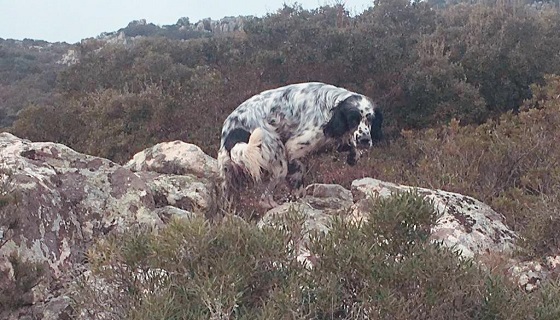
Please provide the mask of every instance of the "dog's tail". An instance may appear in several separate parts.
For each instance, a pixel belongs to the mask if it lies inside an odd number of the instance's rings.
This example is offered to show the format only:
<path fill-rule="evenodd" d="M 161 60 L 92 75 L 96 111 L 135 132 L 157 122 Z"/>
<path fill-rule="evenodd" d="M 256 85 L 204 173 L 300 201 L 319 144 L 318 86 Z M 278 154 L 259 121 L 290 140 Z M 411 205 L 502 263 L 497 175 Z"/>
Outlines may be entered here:
<path fill-rule="evenodd" d="M 247 172 L 254 182 L 260 183 L 261 181 L 262 170 L 266 168 L 266 164 L 262 154 L 261 148 L 264 136 L 264 131 L 260 128 L 256 128 L 251 134 L 247 143 L 238 143 L 232 148 L 230 153 L 232 162 L 242 167 Z"/>
<path fill-rule="evenodd" d="M 260 183 L 262 179 L 262 173 L 266 167 L 266 162 L 263 157 L 261 149 L 264 137 L 264 131 L 260 128 L 256 128 L 250 135 L 247 142 L 239 141 L 228 151 L 226 147 L 221 148 L 218 154 L 218 162 L 220 175 L 222 179 L 224 195 L 229 198 L 231 195 L 231 189 L 239 190 L 244 185 L 251 182 Z"/>

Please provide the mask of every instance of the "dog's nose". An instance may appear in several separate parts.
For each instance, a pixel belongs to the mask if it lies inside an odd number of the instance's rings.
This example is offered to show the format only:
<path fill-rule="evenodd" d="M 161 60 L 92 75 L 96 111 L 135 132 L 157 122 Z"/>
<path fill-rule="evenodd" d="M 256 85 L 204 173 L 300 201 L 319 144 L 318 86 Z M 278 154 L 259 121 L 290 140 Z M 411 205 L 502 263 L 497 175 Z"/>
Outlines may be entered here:
<path fill-rule="evenodd" d="M 363 146 L 370 146 L 372 143 L 370 138 L 366 137 L 363 137 L 359 139 L 358 143 Z"/>

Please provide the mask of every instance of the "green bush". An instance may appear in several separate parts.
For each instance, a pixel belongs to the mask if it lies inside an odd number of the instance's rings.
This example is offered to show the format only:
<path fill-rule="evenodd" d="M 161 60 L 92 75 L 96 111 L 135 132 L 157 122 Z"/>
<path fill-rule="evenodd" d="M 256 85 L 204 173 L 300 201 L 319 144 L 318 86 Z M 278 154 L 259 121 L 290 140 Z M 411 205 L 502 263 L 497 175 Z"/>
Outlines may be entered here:
<path fill-rule="evenodd" d="M 429 229 L 438 217 L 433 205 L 414 192 L 396 194 L 388 199 L 372 201 L 369 218 L 360 224 L 352 223 L 336 218 L 328 234 L 310 234 L 309 248 L 314 257 L 314 266 L 309 270 L 296 260 L 290 244 L 300 229 L 301 219 L 296 211 L 284 220 L 284 228 L 270 227 L 259 228 L 232 216 L 212 224 L 202 219 L 175 221 L 157 233 L 145 229 L 114 236 L 100 242 L 88 253 L 93 282 L 84 281 L 76 294 L 76 308 L 107 319 L 361 319 L 545 319 L 557 316 L 560 304 L 558 283 L 545 284 L 539 293 L 530 295 L 516 288 L 507 280 L 477 268 L 472 262 L 428 240 Z"/>

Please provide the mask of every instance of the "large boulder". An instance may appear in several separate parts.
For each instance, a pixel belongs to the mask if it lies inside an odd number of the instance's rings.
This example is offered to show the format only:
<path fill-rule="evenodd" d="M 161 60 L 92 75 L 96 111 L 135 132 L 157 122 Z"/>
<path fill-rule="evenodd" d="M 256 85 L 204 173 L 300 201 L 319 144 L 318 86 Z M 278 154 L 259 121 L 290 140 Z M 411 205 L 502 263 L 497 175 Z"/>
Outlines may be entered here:
<path fill-rule="evenodd" d="M 372 197 L 388 197 L 397 192 L 404 192 L 414 190 L 432 202 L 441 215 L 432 229 L 431 240 L 440 242 L 444 245 L 459 251 L 462 256 L 471 258 L 478 254 L 483 254 L 491 252 L 511 253 L 515 247 L 515 241 L 518 237 L 504 223 L 504 217 L 493 210 L 487 205 L 473 198 L 450 192 L 400 185 L 369 178 L 363 178 L 352 182 L 352 190 L 348 190 L 338 185 L 313 184 L 307 187 L 306 196 L 295 202 L 288 202 L 270 210 L 263 216 L 260 222 L 260 226 L 282 224 L 290 212 L 297 211 L 303 218 L 302 235 L 296 244 L 298 251 L 298 259 L 307 265 L 312 267 L 313 254 L 307 250 L 306 245 L 308 239 L 307 235 L 313 232 L 328 232 L 331 221 L 336 216 L 341 216 L 351 222 L 367 219 L 369 212 Z"/>
<path fill-rule="evenodd" d="M 203 152 L 198 146 L 180 141 L 162 142 L 135 154 L 131 160 L 126 163 L 124 167 L 134 171 L 150 188 L 154 195 L 157 208 L 163 207 L 168 205 L 191 212 L 201 213 L 209 217 L 216 211 L 216 199 L 217 191 L 216 187 L 217 167 L 217 161 Z"/>
<path fill-rule="evenodd" d="M 0 133 L 0 166 L 3 170 L 2 177 L 4 192 L 15 195 L 14 202 L 3 208 L 3 218 L 5 223 L 1 227 L 0 235 L 3 245 L 0 249 L 1 257 L 9 256 L 11 252 L 18 252 L 21 258 L 31 261 L 46 263 L 54 277 L 60 277 L 70 269 L 74 263 L 79 262 L 87 244 L 114 229 L 124 229 L 133 224 L 146 224 L 152 226 L 162 223 L 159 217 L 153 213 L 155 206 L 153 194 L 145 182 L 132 172 L 108 160 L 79 153 L 63 145 L 49 142 L 32 142 L 18 138 L 8 133 Z M 3 258 L 1 265 L 9 267 Z"/>
<path fill-rule="evenodd" d="M 171 174 L 184 175 L 189 174 L 201 178 L 211 179 L 217 175 L 217 161 L 203 152 L 198 146 L 177 140 L 177 141 L 159 143 L 136 154 L 133 157 L 124 167 L 134 171 L 150 171 L 165 174 Z"/>
<path fill-rule="evenodd" d="M 15 253 L 22 262 L 40 264 L 44 269 L 42 280 L 27 293 L 23 303 L 33 307 L 8 315 L 0 313 L 0 318 L 19 319 L 32 314 L 40 318 L 57 318 L 67 311 L 69 299 L 64 288 L 73 280 L 69 275 L 85 270 L 85 252 L 91 243 L 115 230 L 125 231 L 133 226 L 160 227 L 172 217 L 189 218 L 196 214 L 208 214 L 215 209 L 215 190 L 212 178 L 216 169 L 215 160 L 203 153 L 198 147 L 179 142 L 163 143 L 137 154 L 125 167 L 108 160 L 80 153 L 60 144 L 48 142 L 32 142 L 7 133 L 0 133 L 0 274 L 8 277 L 1 281 L 0 285 L 14 283 L 19 262 L 12 259 Z"/>
<path fill-rule="evenodd" d="M 464 256 L 470 258 L 477 254 L 493 252 L 511 252 L 515 247 L 516 234 L 504 224 L 505 217 L 495 211 L 487 205 L 474 198 L 451 192 L 399 185 L 371 178 L 363 178 L 352 182 L 352 189 L 356 202 L 354 216 L 364 217 L 367 212 L 369 197 L 387 197 L 396 192 L 405 192 L 415 190 L 426 198 L 434 203 L 435 208 L 441 215 L 433 229 L 431 237 L 433 241 L 441 242 L 445 245 L 459 251 Z"/>

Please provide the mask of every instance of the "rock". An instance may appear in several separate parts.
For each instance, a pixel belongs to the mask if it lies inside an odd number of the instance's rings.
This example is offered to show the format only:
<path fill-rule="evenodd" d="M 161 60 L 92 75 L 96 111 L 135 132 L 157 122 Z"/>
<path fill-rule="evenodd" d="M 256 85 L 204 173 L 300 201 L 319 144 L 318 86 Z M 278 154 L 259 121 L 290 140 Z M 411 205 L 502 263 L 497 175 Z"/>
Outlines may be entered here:
<path fill-rule="evenodd" d="M 515 282 L 518 286 L 527 292 L 531 292 L 537 289 L 546 278 L 556 278 L 560 273 L 560 256 L 549 256 L 544 259 L 544 262 L 536 261 L 518 261 L 514 259 L 510 262 L 507 272 L 511 280 Z"/>
<path fill-rule="evenodd" d="M 137 172 L 136 175 L 148 185 L 154 197 L 156 207 L 159 208 L 167 206 L 171 206 L 194 213 L 201 213 L 209 218 L 216 209 L 216 187 L 214 181 L 188 174 L 182 175 L 159 174 L 152 172 Z"/>
<path fill-rule="evenodd" d="M 217 175 L 217 161 L 204 153 L 198 146 L 178 141 L 161 143 L 137 153 L 124 167 L 136 172 L 137 176 L 149 186 L 154 196 L 156 207 L 160 208 L 169 205 L 184 210 L 197 213 L 201 213 L 207 216 L 216 211 L 216 188 L 215 179 Z"/>
<path fill-rule="evenodd" d="M 351 199 L 351 192 L 340 185 L 318 184 L 311 184 L 306 189 L 306 196 L 300 199 L 296 202 L 287 202 L 266 212 L 259 222 L 259 226 L 270 225 L 277 223 L 283 223 L 283 219 L 291 212 L 296 211 L 304 217 L 302 228 L 302 233 L 308 233 L 312 231 L 328 232 L 329 226 L 332 216 L 350 209 L 353 203 Z"/>
<path fill-rule="evenodd" d="M 351 192 L 340 185 L 320 184 L 311 184 L 306 189 L 306 196 L 300 199 L 296 202 L 287 202 L 266 212 L 258 223 L 258 227 L 271 226 L 282 226 L 288 223 L 287 219 L 291 212 L 298 212 L 302 219 L 301 229 L 293 237 L 294 243 L 297 253 L 297 260 L 309 268 L 312 268 L 316 257 L 307 248 L 309 235 L 314 232 L 321 232 L 325 233 L 329 231 L 332 218 L 335 215 L 346 212 L 353 205 Z"/>
<path fill-rule="evenodd" d="M 209 18 L 206 18 L 196 23 L 193 27 L 196 31 L 213 33 L 218 34 L 222 34 L 243 31 L 244 25 L 246 20 L 251 18 L 250 16 L 244 17 L 238 16 L 240 17 L 225 17 L 221 19 L 217 20 L 213 20 Z"/>
<path fill-rule="evenodd" d="M 543 267 L 540 263 L 533 261 L 528 261 L 526 262 L 519 262 L 509 268 L 508 272 L 510 276 L 517 284 L 521 288 L 528 292 L 532 292 L 540 285 L 542 280 L 543 280 L 549 276 L 549 270 Z"/>
<path fill-rule="evenodd" d="M 550 256 L 546 258 L 547 267 L 552 270 L 556 270 L 560 269 L 560 255 L 555 255 L 557 256 Z"/>
<path fill-rule="evenodd" d="M 470 258 L 477 254 L 492 252 L 511 252 L 515 247 L 515 241 L 517 237 L 504 223 L 505 218 L 487 205 L 473 198 L 455 193 L 437 190 L 398 185 L 370 178 L 363 178 L 352 182 L 352 192 L 357 200 L 354 215 L 358 217 L 366 216 L 362 208 L 367 205 L 367 198 L 372 196 L 389 197 L 393 192 L 416 190 L 427 199 L 432 200 L 436 208 L 442 215 L 433 228 L 431 237 L 433 241 L 441 242 L 446 246 L 459 250 L 464 257 Z"/>
<path fill-rule="evenodd" d="M 317 184 L 308 186 L 306 190 L 307 195 L 298 201 L 286 203 L 270 210 L 265 214 L 260 222 L 260 226 L 281 224 L 285 223 L 284 218 L 290 211 L 297 210 L 303 218 L 302 235 L 298 243 L 298 258 L 307 265 L 312 265 L 311 260 L 313 256 L 306 248 L 307 234 L 313 231 L 328 232 L 330 223 L 335 215 L 340 215 L 349 221 L 357 221 L 368 217 L 369 197 L 389 197 L 395 192 L 416 189 L 420 194 L 433 201 L 437 211 L 443 213 L 432 230 L 431 240 L 460 251 L 462 256 L 471 258 L 478 254 L 492 252 L 509 253 L 514 249 L 517 236 L 503 223 L 504 217 L 497 213 L 485 204 L 473 198 L 450 192 L 398 185 L 370 178 L 365 178 L 353 181 L 352 192 L 338 185 L 325 185 Z"/>
<path fill-rule="evenodd" d="M 311 184 L 306 189 L 306 194 L 305 201 L 315 208 L 319 209 L 340 210 L 344 210 L 348 209 L 353 205 L 352 194 L 349 190 L 339 185 L 327 184 Z"/>
<path fill-rule="evenodd" d="M 58 61 L 55 62 L 59 64 L 67 66 L 71 66 L 76 64 L 80 62 L 80 59 L 79 54 L 76 49 L 68 49 L 67 53 L 62 56 L 62 58 Z"/>
<path fill-rule="evenodd" d="M 171 206 L 163 206 L 165 207 L 158 208 L 154 211 L 161 220 L 166 223 L 174 219 L 180 219 L 189 220 L 195 218 L 198 214 L 185 210 L 181 209 Z"/>
<path fill-rule="evenodd" d="M 295 227 L 299 230 L 292 230 L 292 233 L 290 245 L 295 246 L 296 259 L 307 268 L 312 268 L 315 260 L 313 253 L 308 250 L 309 236 L 314 232 L 320 232 L 327 233 L 330 229 L 330 225 L 332 217 L 330 214 L 326 214 L 324 210 L 313 208 L 304 198 L 296 202 L 288 202 L 281 205 L 266 212 L 257 225 L 262 228 L 266 226 L 271 227 L 283 227 L 287 225 L 292 225 L 290 218 L 294 218 L 289 214 L 297 212 L 302 219 L 301 226 Z M 300 221 L 296 221 L 294 225 L 299 225 Z"/>
<path fill-rule="evenodd" d="M 0 133 L 0 194 L 13 195 L 13 200 L 0 207 L 0 268 L 9 277 L 5 280 L 12 283 L 17 280 L 10 277 L 16 270 L 9 258 L 13 253 L 17 253 L 21 261 L 37 263 L 45 268 L 37 285 L 28 292 L 20 293 L 26 304 L 13 312 L 0 314 L 1 319 L 71 319 L 71 300 L 62 289 L 73 279 L 69 275 L 83 267 L 85 250 L 95 240 L 115 230 L 124 230 L 133 225 L 141 224 L 151 226 L 162 225 L 162 221 L 155 212 L 154 196 L 147 184 L 131 171 L 108 160 L 79 153 L 61 144 L 45 142 L 31 142 L 7 133 Z"/>
<path fill-rule="evenodd" d="M 144 150 L 134 155 L 133 159 L 123 166 L 133 171 L 150 171 L 165 174 L 169 174 L 184 175 L 189 174 L 201 178 L 211 179 L 217 176 L 217 161 L 203 152 L 198 146 L 180 141 L 167 142 L 160 143 L 150 148 Z"/>
<path fill-rule="evenodd" d="M 9 225 L 5 224 L 1 225 L 3 241 L 7 242 L 0 248 L 1 257 L 7 257 L 13 252 L 18 252 L 23 259 L 47 264 L 54 278 L 59 278 L 71 269 L 74 263 L 79 263 L 84 250 L 91 241 L 115 229 L 125 230 L 128 226 L 139 223 L 154 226 L 162 223 L 161 219 L 153 213 L 155 206 L 154 197 L 148 185 L 132 172 L 108 160 L 79 153 L 61 144 L 45 142 L 32 142 L 18 138 L 8 133 L 0 133 L 0 166 L 6 173 L 2 176 L 8 193 L 16 195 L 16 203 L 4 208 Z"/>

